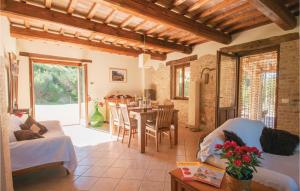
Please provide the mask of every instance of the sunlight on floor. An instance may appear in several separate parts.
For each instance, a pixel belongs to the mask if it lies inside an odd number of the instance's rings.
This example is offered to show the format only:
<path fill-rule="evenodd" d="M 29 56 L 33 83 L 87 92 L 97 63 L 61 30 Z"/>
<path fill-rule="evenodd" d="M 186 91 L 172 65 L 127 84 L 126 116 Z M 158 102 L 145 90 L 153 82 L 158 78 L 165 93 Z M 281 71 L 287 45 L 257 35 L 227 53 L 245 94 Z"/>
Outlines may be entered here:
<path fill-rule="evenodd" d="M 77 126 L 65 126 L 63 127 L 64 133 L 68 136 L 70 136 L 74 145 L 74 146 L 79 147 L 93 146 L 98 145 L 102 143 L 111 142 L 116 140 L 116 136 L 112 136 L 108 133 L 104 133 L 104 132 L 89 128 L 86 128 L 79 125 L 75 125 Z"/>

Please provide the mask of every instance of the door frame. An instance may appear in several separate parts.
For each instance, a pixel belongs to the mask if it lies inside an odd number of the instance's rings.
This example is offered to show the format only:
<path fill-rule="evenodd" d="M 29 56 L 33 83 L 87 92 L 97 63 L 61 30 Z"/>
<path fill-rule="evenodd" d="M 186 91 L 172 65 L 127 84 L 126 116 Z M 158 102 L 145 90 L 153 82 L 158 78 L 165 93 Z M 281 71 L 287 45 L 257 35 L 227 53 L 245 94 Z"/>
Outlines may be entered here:
<path fill-rule="evenodd" d="M 236 79 L 236 84 L 235 95 L 236 93 L 235 100 L 235 110 L 234 117 L 237 117 L 238 113 L 238 108 L 239 90 L 239 84 L 240 66 L 240 59 L 238 54 L 230 54 L 219 50 L 218 52 L 217 50 L 217 58 L 216 77 L 216 97 L 215 116 L 215 128 L 218 128 L 219 126 L 219 114 L 220 109 L 219 105 L 220 93 L 220 83 L 221 59 L 222 55 L 235 58 L 236 60 L 236 76 L 235 76 L 237 80 Z"/>
<path fill-rule="evenodd" d="M 240 64 L 241 57 L 248 56 L 252 55 L 265 53 L 275 51 L 277 52 L 277 64 L 276 71 L 277 75 L 276 82 L 275 99 L 276 97 L 275 104 L 275 112 L 274 129 L 278 128 L 277 127 L 278 113 L 278 105 L 279 101 L 278 98 L 279 80 L 279 76 L 280 70 L 279 72 L 280 58 L 280 45 L 274 45 L 276 46 L 272 46 L 264 48 L 263 48 L 256 50 L 245 51 L 238 53 L 237 52 L 239 62 L 239 66 Z M 242 70 L 239 70 L 239 74 L 241 71 Z M 237 80 L 240 82 L 241 79 Z M 239 101 L 239 99 L 237 100 Z M 239 104 L 239 102 L 237 103 Z"/>
<path fill-rule="evenodd" d="M 241 57 L 246 56 L 263 53 L 274 51 L 278 52 L 277 53 L 277 67 L 276 71 L 277 73 L 276 86 L 276 90 L 275 94 L 276 98 L 275 105 L 275 117 L 274 126 L 275 130 L 277 128 L 278 110 L 278 104 L 279 102 L 278 97 L 279 77 L 280 73 L 279 69 L 280 63 L 280 45 L 274 45 L 276 46 L 272 46 L 255 50 L 247 50 L 239 52 L 234 52 L 236 53 L 231 54 L 224 52 L 220 51 L 222 50 L 217 51 L 217 57 L 216 78 L 216 99 L 215 120 L 215 128 L 218 128 L 219 108 L 219 89 L 220 81 L 219 83 L 220 77 L 220 68 L 221 56 L 223 55 L 236 57 L 237 59 L 236 76 L 237 82 L 236 87 L 236 110 L 235 117 L 239 116 L 238 115 L 239 105 L 239 96 L 240 87 L 239 87 L 241 79 L 240 78 L 241 69 L 240 66 L 241 61 Z"/>
<path fill-rule="evenodd" d="M 88 67 L 86 63 L 76 62 L 74 62 L 58 60 L 51 60 L 40 58 L 29 58 L 29 78 L 30 98 L 30 114 L 34 119 L 35 117 L 35 106 L 34 108 L 35 102 L 34 83 L 34 76 L 33 65 L 36 61 L 37 62 L 41 64 L 50 64 L 57 65 L 70 66 L 81 67 L 83 66 L 84 73 L 85 93 L 84 91 L 85 101 L 85 118 L 86 126 L 87 128 L 89 123 L 88 118 L 89 120 L 88 111 L 88 71 L 87 73 Z M 80 105 L 80 110 L 81 108 L 81 103 Z M 82 114 L 78 115 L 81 116 L 81 115 Z"/>

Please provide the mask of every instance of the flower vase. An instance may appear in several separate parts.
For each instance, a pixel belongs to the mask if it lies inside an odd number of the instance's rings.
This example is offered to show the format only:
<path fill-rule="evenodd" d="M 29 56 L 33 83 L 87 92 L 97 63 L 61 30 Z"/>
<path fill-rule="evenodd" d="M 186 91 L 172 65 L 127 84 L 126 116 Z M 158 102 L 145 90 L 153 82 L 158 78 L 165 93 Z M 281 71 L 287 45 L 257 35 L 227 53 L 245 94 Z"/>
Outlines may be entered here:
<path fill-rule="evenodd" d="M 229 189 L 229 191 L 251 191 L 251 185 L 252 179 L 246 180 L 240 180 L 233 177 L 227 173 L 226 174 L 226 184 Z"/>
<path fill-rule="evenodd" d="M 100 127 L 102 126 L 104 121 L 104 117 L 100 111 L 99 113 L 99 108 L 97 104 L 96 103 L 94 110 L 94 112 L 91 117 L 90 122 L 91 126 L 94 127 Z"/>

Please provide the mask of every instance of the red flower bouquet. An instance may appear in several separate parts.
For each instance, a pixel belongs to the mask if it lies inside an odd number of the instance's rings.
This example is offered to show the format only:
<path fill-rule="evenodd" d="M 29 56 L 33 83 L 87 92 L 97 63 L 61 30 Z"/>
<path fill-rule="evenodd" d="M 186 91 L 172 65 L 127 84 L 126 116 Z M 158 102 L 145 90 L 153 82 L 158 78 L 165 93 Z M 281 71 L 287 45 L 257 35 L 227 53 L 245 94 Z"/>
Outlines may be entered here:
<path fill-rule="evenodd" d="M 236 142 L 232 141 L 226 141 L 223 145 L 219 144 L 215 145 L 215 149 L 220 153 L 222 159 L 226 159 L 227 160 L 226 164 L 227 164 L 226 172 L 231 176 L 239 180 L 248 180 L 252 179 L 253 175 L 251 174 L 255 171 L 256 173 L 256 166 L 259 166 L 260 162 L 259 159 L 263 159 L 261 157 L 261 152 L 255 147 L 242 146 L 238 146 Z"/>

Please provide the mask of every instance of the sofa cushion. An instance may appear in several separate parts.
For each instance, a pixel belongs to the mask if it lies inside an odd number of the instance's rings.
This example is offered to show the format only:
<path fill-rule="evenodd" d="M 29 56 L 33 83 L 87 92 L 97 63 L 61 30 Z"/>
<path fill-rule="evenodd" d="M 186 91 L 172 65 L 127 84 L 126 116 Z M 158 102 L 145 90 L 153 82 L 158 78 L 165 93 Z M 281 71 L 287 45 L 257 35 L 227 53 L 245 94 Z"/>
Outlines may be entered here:
<path fill-rule="evenodd" d="M 43 138 L 43 136 L 42 136 L 38 133 L 36 133 L 31 130 L 17 130 L 19 131 L 15 131 L 14 134 L 18 142 L 19 141 L 30 140 L 34 139 Z"/>
<path fill-rule="evenodd" d="M 261 136 L 260 137 L 260 142 L 262 146 L 264 152 L 279 155 L 283 155 L 288 156 L 293 154 L 299 143 L 299 137 L 288 132 L 287 131 L 274 129 L 268 128 L 265 127 L 262 132 Z"/>
<path fill-rule="evenodd" d="M 40 128 L 39 129 L 39 132 L 37 132 L 41 135 L 42 135 L 48 131 L 46 127 L 43 125 L 37 122 L 30 116 L 29 116 L 25 122 L 25 123 L 20 125 L 21 129 L 24 130 L 31 130 L 35 131 L 36 127 Z"/>
<path fill-rule="evenodd" d="M 225 137 L 225 141 L 233 141 L 237 143 L 237 145 L 242 146 L 246 145 L 245 144 L 241 138 L 236 134 L 233 132 L 225 130 L 223 130 L 224 135 Z"/>
<path fill-rule="evenodd" d="M 15 135 L 14 136 L 14 131 L 16 131 L 21 130 L 20 126 L 22 123 L 22 122 L 21 118 L 18 117 L 14 115 L 10 115 L 9 128 L 9 142 L 15 142 L 17 141 Z"/>

